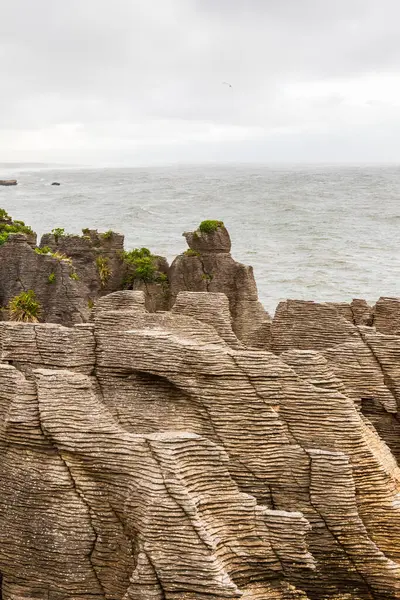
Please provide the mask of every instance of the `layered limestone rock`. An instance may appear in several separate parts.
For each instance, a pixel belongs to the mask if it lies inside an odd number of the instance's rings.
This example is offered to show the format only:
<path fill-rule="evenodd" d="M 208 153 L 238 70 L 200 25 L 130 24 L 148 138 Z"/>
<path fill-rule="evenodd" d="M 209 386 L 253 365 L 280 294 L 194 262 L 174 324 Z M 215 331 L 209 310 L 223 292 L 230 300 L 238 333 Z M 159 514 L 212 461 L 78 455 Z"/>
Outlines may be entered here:
<path fill-rule="evenodd" d="M 141 600 L 219 600 L 238 597 L 247 600 L 331 599 L 388 600 L 400 598 L 400 480 L 398 467 L 389 450 L 346 393 L 346 387 L 320 352 L 291 350 L 279 357 L 269 352 L 244 348 L 231 331 L 227 301 L 219 294 L 179 294 L 173 312 L 148 314 L 143 293 L 124 291 L 97 300 L 93 323 L 68 328 L 47 324 L 0 323 L 0 449 L 0 569 L 3 579 L 3 598 L 53 597 L 62 600 L 89 596 Z"/>
<path fill-rule="evenodd" d="M 63 229 L 56 229 L 50 234 L 46 234 L 41 238 L 40 246 L 36 248 L 36 234 L 22 222 L 13 220 L 4 210 L 0 209 L 0 319 L 14 318 L 8 309 L 9 302 L 24 292 L 32 291 L 40 308 L 38 317 L 40 321 L 58 323 L 69 326 L 89 320 L 92 308 L 96 299 L 113 291 L 125 289 L 136 289 L 145 291 L 146 305 L 149 311 L 167 310 L 170 305 L 168 278 L 169 265 L 164 257 L 154 256 L 145 248 L 126 253 L 123 246 L 124 236 L 111 231 L 100 233 L 96 230 L 85 229 L 82 236 L 66 234 Z M 132 254 L 138 253 L 142 262 L 132 262 Z M 140 256 L 144 251 L 146 256 Z"/>
<path fill-rule="evenodd" d="M 177 297 L 174 305 L 171 309 L 172 313 L 176 313 L 186 315 L 213 326 L 219 335 L 227 344 L 233 348 L 244 348 L 234 333 L 232 327 L 232 319 L 230 311 L 228 298 L 225 294 L 212 292 L 208 293 L 184 292 L 180 292 Z"/>
<path fill-rule="evenodd" d="M 343 385 L 330 375 L 331 387 L 319 387 L 299 377 L 278 358 L 266 352 L 233 349 L 216 335 L 216 329 L 182 315 L 149 315 L 143 310 L 99 312 L 96 323 L 96 332 L 98 359 L 96 373 L 106 402 L 128 430 L 143 432 L 189 429 L 223 446 L 230 458 L 229 471 L 242 490 L 255 496 L 259 502 L 279 510 L 300 510 L 313 526 L 310 536 L 310 549 L 317 562 L 317 574 L 304 579 L 296 573 L 291 580 L 317 598 L 351 589 L 363 598 L 394 598 L 400 595 L 397 536 L 400 532 L 399 477 L 397 466 L 387 447 L 365 422 L 352 400 L 343 394 Z M 125 397 L 131 398 L 128 406 Z"/>
<path fill-rule="evenodd" d="M 397 330 L 398 299 L 381 298 L 373 308 L 359 298 L 351 303 L 319 303 L 289 300 L 279 304 L 273 323 L 259 303 L 252 270 L 232 260 L 229 233 L 220 222 L 208 222 L 213 227 L 185 235 L 190 249 L 171 265 L 143 248 L 123 256 L 123 237 L 86 230 L 84 236 L 45 236 L 38 251 L 34 235 L 11 232 L 0 247 L 0 302 L 4 306 L 21 291 L 35 290 L 45 318 L 53 323 L 0 322 L 0 578 L 3 599 L 84 600 L 87 596 L 120 600 L 296 600 L 400 600 L 400 473 L 396 459 L 400 459 L 400 337 Z"/>
<path fill-rule="evenodd" d="M 396 335 L 385 335 L 378 333 L 375 328 L 351 323 L 344 314 L 343 307 L 330 303 L 319 303 L 289 300 L 279 304 L 272 326 L 272 346 L 275 352 L 285 354 L 293 349 L 320 351 L 327 361 L 331 372 L 344 383 L 346 395 L 354 400 L 364 414 L 373 424 L 382 438 L 389 446 L 396 457 L 400 460 L 400 371 L 398 367 L 400 337 Z M 359 319 L 357 323 L 361 323 L 367 319 Z"/>
<path fill-rule="evenodd" d="M 96 339 L 90 325 L 67 329 L 56 325 L 0 324 L 2 359 L 0 366 L 0 445 L 2 457 L 0 464 L 0 564 L 3 598 L 31 597 L 72 598 L 96 597 L 170 600 L 240 598 L 247 600 L 306 600 L 307 596 L 288 581 L 298 571 L 314 571 L 315 565 L 305 542 L 310 526 L 300 512 L 271 509 L 257 503 L 254 497 L 240 490 L 229 472 L 229 457 L 221 446 L 191 431 L 173 430 L 140 434 L 132 432 L 109 409 L 95 377 L 91 376 Z M 35 346 L 41 352 L 35 363 L 28 363 Z M 131 306 L 145 303 L 133 292 Z M 83 356 L 87 356 L 87 368 L 77 371 Z M 105 318 L 108 312 L 104 305 L 98 313 Z M 62 344 L 63 348 L 56 357 L 53 350 Z M 129 315 L 146 313 L 130 309 Z M 20 348 L 26 336 L 25 352 Z"/>
<path fill-rule="evenodd" d="M 232 320 L 233 329 L 236 335 L 245 345 L 260 348 L 270 348 L 270 317 L 258 300 L 257 288 L 254 278 L 252 267 L 246 266 L 235 261 L 230 254 L 231 244 L 229 233 L 222 224 L 214 230 L 208 233 L 198 230 L 194 232 L 183 233 L 190 249 L 176 258 L 171 265 L 169 276 L 172 304 L 180 291 L 224 293 L 228 297 Z"/>
<path fill-rule="evenodd" d="M 393 335 L 400 335 L 400 298 L 381 297 L 374 306 L 373 313 L 373 324 L 377 331 L 384 334 Z"/>
<path fill-rule="evenodd" d="M 87 289 L 87 296 L 94 299 L 101 295 L 115 291 L 121 288 L 124 274 L 124 269 L 122 256 L 123 250 L 124 236 L 111 231 L 105 234 L 99 234 L 97 230 L 86 229 L 83 236 L 73 235 L 64 235 L 46 234 L 41 238 L 40 247 L 49 247 L 54 252 L 58 252 L 71 258 L 77 273 Z"/>
<path fill-rule="evenodd" d="M 68 326 L 89 320 L 94 302 L 100 297 L 118 290 L 129 289 L 144 292 L 146 309 L 152 312 L 171 310 L 180 291 L 193 291 L 225 294 L 229 302 L 229 307 L 234 335 L 245 345 L 257 348 L 270 349 L 271 319 L 259 302 L 252 268 L 235 262 L 230 253 L 231 243 L 228 231 L 221 223 L 214 230 L 207 233 L 200 230 L 184 234 L 190 246 L 188 252 L 176 258 L 171 267 L 164 257 L 152 254 L 145 248 L 138 248 L 128 252 L 124 252 L 124 236 L 111 231 L 100 233 L 96 230 L 84 229 L 82 236 L 66 234 L 63 229 L 55 229 L 42 237 L 39 248 L 35 248 L 37 236 L 24 225 L 21 233 L 11 234 L 3 244 L 1 225 L 3 218 L 6 229 L 15 225 L 5 211 L 0 211 L 0 261 L 0 298 L 1 306 L 5 309 L 10 300 L 23 291 L 33 290 L 41 306 L 40 321 L 61 323 Z M 30 246 L 37 256 L 28 250 L 26 245 Z M 8 318 L 5 311 L 2 318 Z"/>
<path fill-rule="evenodd" d="M 35 252 L 34 246 L 25 234 L 13 234 L 8 238 L 7 242 L 0 246 L 0 306 L 6 307 L 11 299 L 23 292 L 33 289 L 41 307 L 41 318 L 51 322 L 69 325 L 86 321 L 90 314 L 85 286 L 76 276 L 74 267 L 70 261 L 66 260 L 61 256 L 39 254 Z M 8 318 L 7 312 L 3 312 L 3 318 Z"/>

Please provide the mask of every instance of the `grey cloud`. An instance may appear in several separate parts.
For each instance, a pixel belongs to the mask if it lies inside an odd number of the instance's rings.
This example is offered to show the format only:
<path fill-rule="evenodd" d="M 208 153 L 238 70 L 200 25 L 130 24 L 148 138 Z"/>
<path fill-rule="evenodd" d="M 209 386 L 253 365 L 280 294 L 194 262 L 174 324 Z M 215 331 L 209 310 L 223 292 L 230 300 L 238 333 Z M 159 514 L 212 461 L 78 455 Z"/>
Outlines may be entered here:
<path fill-rule="evenodd" d="M 135 125 L 140 124 L 140 141 L 146 136 L 146 122 L 152 140 L 153 122 L 168 121 L 178 129 L 184 121 L 181 132 L 196 141 L 198 123 L 203 122 L 207 132 L 213 125 L 236 128 L 277 128 L 321 124 L 336 111 L 343 111 L 343 95 L 339 79 L 360 77 L 371 72 L 395 73 L 400 66 L 400 6 L 397 0 L 199 0 L 106 0 L 71 0 L 67 3 L 56 0 L 4 0 L 0 23 L 0 74 L 2 85 L 0 100 L 0 141 L 8 141 L 23 140 L 23 132 L 44 131 L 62 125 L 76 127 L 74 135 L 83 137 L 90 155 L 93 141 L 104 135 L 103 155 L 107 156 L 107 145 L 130 136 L 135 143 Z M 288 97 L 286 90 L 297 82 L 327 80 L 338 79 L 338 89 L 319 99 L 306 101 Z M 338 126 L 349 132 L 340 112 Z M 224 79 L 233 82 L 233 89 L 220 85 Z M 247 143 L 242 145 L 244 154 L 248 152 Z"/>

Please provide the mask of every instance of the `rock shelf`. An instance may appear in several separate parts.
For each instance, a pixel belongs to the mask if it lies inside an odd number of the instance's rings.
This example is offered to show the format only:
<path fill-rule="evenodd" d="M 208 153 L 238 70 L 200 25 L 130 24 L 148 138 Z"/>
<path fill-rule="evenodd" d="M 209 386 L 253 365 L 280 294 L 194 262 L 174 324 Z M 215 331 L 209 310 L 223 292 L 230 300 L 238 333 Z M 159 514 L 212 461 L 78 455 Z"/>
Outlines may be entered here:
<path fill-rule="evenodd" d="M 82 236 L 48 233 L 37 248 L 35 237 L 13 232 L 0 247 L 0 300 L 4 308 L 0 331 L 0 565 L 3 599 L 86 600 L 90 598 L 125 600 L 390 600 L 400 599 L 400 353 L 400 299 L 381 298 L 373 308 L 359 298 L 348 304 L 288 300 L 279 304 L 273 320 L 259 303 L 252 269 L 234 261 L 228 232 L 220 221 L 214 230 L 184 234 L 190 248 L 170 265 L 155 255 L 137 252 L 138 263 L 125 261 L 122 235 L 86 230 Z M 19 322 L 7 307 L 13 297 L 32 288 L 42 308 L 39 322 Z M 98 265 L 107 266 L 108 277 L 102 276 Z"/>

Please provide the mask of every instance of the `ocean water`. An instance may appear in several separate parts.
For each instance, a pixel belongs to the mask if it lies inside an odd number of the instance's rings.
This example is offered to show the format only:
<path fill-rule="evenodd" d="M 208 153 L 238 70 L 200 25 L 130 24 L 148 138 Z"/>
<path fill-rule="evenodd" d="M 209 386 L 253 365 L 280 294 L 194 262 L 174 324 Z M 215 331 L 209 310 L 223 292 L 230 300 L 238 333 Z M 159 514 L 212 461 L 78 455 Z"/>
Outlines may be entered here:
<path fill-rule="evenodd" d="M 41 235 L 58 226 L 71 233 L 79 233 L 83 227 L 114 230 L 125 234 L 125 248 L 145 246 L 170 259 L 187 248 L 181 232 L 193 230 L 205 218 L 223 220 L 232 237 L 232 253 L 235 259 L 253 265 L 261 301 L 272 314 L 281 299 L 292 298 L 325 301 L 348 301 L 355 297 L 374 302 L 382 295 L 400 296 L 400 166 L 313 166 L 273 167 L 253 165 L 110 169 L 25 168 L 17 165 L 6 168 L 0 169 L 0 178 L 18 178 L 18 187 L 0 187 L 0 207 L 5 208 L 14 218 L 23 220 Z M 50 186 L 52 181 L 60 181 L 61 187 Z"/>

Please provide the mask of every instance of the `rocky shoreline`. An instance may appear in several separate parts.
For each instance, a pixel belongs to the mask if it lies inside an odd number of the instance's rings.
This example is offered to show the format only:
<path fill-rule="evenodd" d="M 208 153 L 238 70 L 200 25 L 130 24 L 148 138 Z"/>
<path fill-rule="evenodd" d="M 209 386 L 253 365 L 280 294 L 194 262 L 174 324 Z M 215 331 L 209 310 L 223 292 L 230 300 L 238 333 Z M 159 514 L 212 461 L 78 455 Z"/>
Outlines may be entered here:
<path fill-rule="evenodd" d="M 195 232 L 184 233 L 189 248 L 171 263 L 143 248 L 125 251 L 122 234 L 85 229 L 80 237 L 55 229 L 37 244 L 35 233 L 0 210 L 0 303 L 3 308 L 0 326 L 0 567 L 3 599 L 34 598 L 68 599 L 107 598 L 130 600 L 220 600 L 233 597 L 245 600 L 392 600 L 400 598 L 400 348 L 400 298 L 381 298 L 373 307 L 358 298 L 351 303 L 322 303 L 290 300 L 280 303 L 272 319 L 260 304 L 252 269 L 233 260 L 229 235 L 222 222 L 205 220 Z"/>
<path fill-rule="evenodd" d="M 0 186 L 15 186 L 18 184 L 17 180 L 11 179 L 13 180 L 4 180 L 0 179 Z"/>

